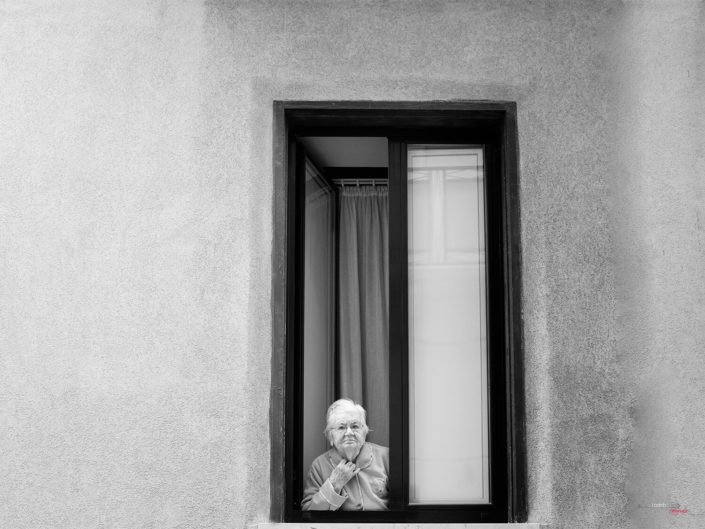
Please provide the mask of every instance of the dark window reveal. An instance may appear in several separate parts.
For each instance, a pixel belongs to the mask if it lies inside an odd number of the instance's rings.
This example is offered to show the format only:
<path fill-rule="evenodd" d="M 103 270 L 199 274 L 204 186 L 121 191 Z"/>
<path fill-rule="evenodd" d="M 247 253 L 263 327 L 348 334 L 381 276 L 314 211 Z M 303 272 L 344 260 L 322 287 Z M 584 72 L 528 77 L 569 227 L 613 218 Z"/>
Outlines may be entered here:
<path fill-rule="evenodd" d="M 272 515 L 276 520 L 322 522 L 497 522 L 526 520 L 520 289 L 519 217 L 515 104 L 511 103 L 388 103 L 276 102 L 275 107 L 275 223 L 273 303 L 274 329 L 272 404 Z M 367 414 L 344 402 L 326 420 L 328 405 L 343 397 L 362 405 Z"/>

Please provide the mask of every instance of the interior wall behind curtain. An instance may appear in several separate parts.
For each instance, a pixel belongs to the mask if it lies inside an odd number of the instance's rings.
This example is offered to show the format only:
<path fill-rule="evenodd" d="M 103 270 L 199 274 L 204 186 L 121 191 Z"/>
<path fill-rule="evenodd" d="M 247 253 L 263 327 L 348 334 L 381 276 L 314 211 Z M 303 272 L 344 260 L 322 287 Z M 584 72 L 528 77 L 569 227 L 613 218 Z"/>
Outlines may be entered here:
<path fill-rule="evenodd" d="M 389 379 L 388 302 L 388 195 L 386 186 L 363 186 L 359 187 L 344 187 L 340 192 L 339 216 L 339 329 L 338 336 L 339 396 L 350 398 L 362 404 L 367 411 L 367 423 L 371 430 L 367 440 L 386 446 L 389 440 L 389 398 L 388 383 Z"/>

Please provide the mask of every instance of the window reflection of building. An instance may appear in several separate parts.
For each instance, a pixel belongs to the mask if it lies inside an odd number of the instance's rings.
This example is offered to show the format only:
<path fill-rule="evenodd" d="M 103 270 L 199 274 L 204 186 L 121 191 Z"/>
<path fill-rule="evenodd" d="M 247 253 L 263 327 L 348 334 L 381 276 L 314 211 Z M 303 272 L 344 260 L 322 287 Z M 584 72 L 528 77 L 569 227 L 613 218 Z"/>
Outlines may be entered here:
<path fill-rule="evenodd" d="M 418 145 L 408 148 L 409 305 L 410 427 L 410 503 L 473 503 L 489 501 L 486 320 L 483 150 L 479 147 Z"/>
<path fill-rule="evenodd" d="M 303 335 L 304 341 L 305 367 L 303 374 L 305 386 L 303 412 L 305 426 L 303 443 L 305 464 L 307 469 L 315 457 L 324 452 L 328 447 L 323 435 L 321 422 L 325 415 L 328 404 L 333 401 L 334 367 L 333 352 L 335 348 L 335 195 L 333 190 L 313 164 L 307 158 L 305 176 L 305 202 L 304 257 L 306 265 L 304 269 L 304 330 Z"/>

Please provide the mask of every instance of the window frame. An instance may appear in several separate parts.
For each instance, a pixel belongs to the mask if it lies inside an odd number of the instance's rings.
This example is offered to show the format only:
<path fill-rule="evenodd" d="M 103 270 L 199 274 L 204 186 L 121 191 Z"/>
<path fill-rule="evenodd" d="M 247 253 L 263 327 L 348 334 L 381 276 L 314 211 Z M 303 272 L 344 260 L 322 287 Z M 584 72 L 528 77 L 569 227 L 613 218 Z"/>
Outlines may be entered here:
<path fill-rule="evenodd" d="M 526 454 L 524 424 L 523 345 L 521 322 L 521 259 L 516 104 L 512 102 L 408 102 L 274 101 L 274 218 L 272 304 L 272 383 L 270 399 L 271 474 L 271 517 L 273 521 L 308 522 L 526 522 Z M 456 142 L 485 145 L 487 156 L 486 184 L 495 198 L 487 203 L 489 217 L 487 243 L 488 258 L 501 268 L 491 274 L 488 299 L 493 347 L 490 352 L 490 461 L 492 504 L 479 506 L 408 506 L 408 475 L 394 474 L 393 468 L 409 470 L 402 462 L 409 452 L 406 425 L 408 421 L 408 376 L 390 386 L 390 407 L 405 413 L 390 416 L 390 446 L 403 447 L 399 450 L 390 450 L 390 492 L 402 500 L 388 512 L 302 512 L 293 508 L 292 490 L 300 490 L 307 469 L 294 469 L 293 462 L 301 449 L 297 426 L 302 394 L 296 383 L 302 377 L 293 353 L 300 348 L 301 312 L 293 303 L 301 300 L 302 268 L 295 254 L 301 243 L 298 226 L 302 197 L 289 191 L 295 182 L 297 165 L 304 162 L 297 154 L 296 136 L 353 136 L 387 136 L 390 141 L 390 241 L 397 241 L 390 249 L 390 347 L 400 347 L 404 352 L 390 356 L 390 371 L 408 372 L 407 264 L 406 259 L 406 204 L 405 200 L 406 144 Z"/>

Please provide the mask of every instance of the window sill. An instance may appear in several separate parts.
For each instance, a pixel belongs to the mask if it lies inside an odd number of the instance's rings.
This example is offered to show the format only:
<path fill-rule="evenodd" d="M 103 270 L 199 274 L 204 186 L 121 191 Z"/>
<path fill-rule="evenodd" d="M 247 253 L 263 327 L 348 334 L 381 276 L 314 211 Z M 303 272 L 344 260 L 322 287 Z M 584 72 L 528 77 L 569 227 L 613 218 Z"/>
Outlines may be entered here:
<path fill-rule="evenodd" d="M 249 525 L 249 529 L 313 529 L 316 527 L 325 526 L 325 529 L 436 529 L 541 529 L 541 524 L 537 523 L 428 523 L 424 524 L 410 523 L 319 523 L 312 524 L 300 523 L 260 523 L 260 524 Z"/>

